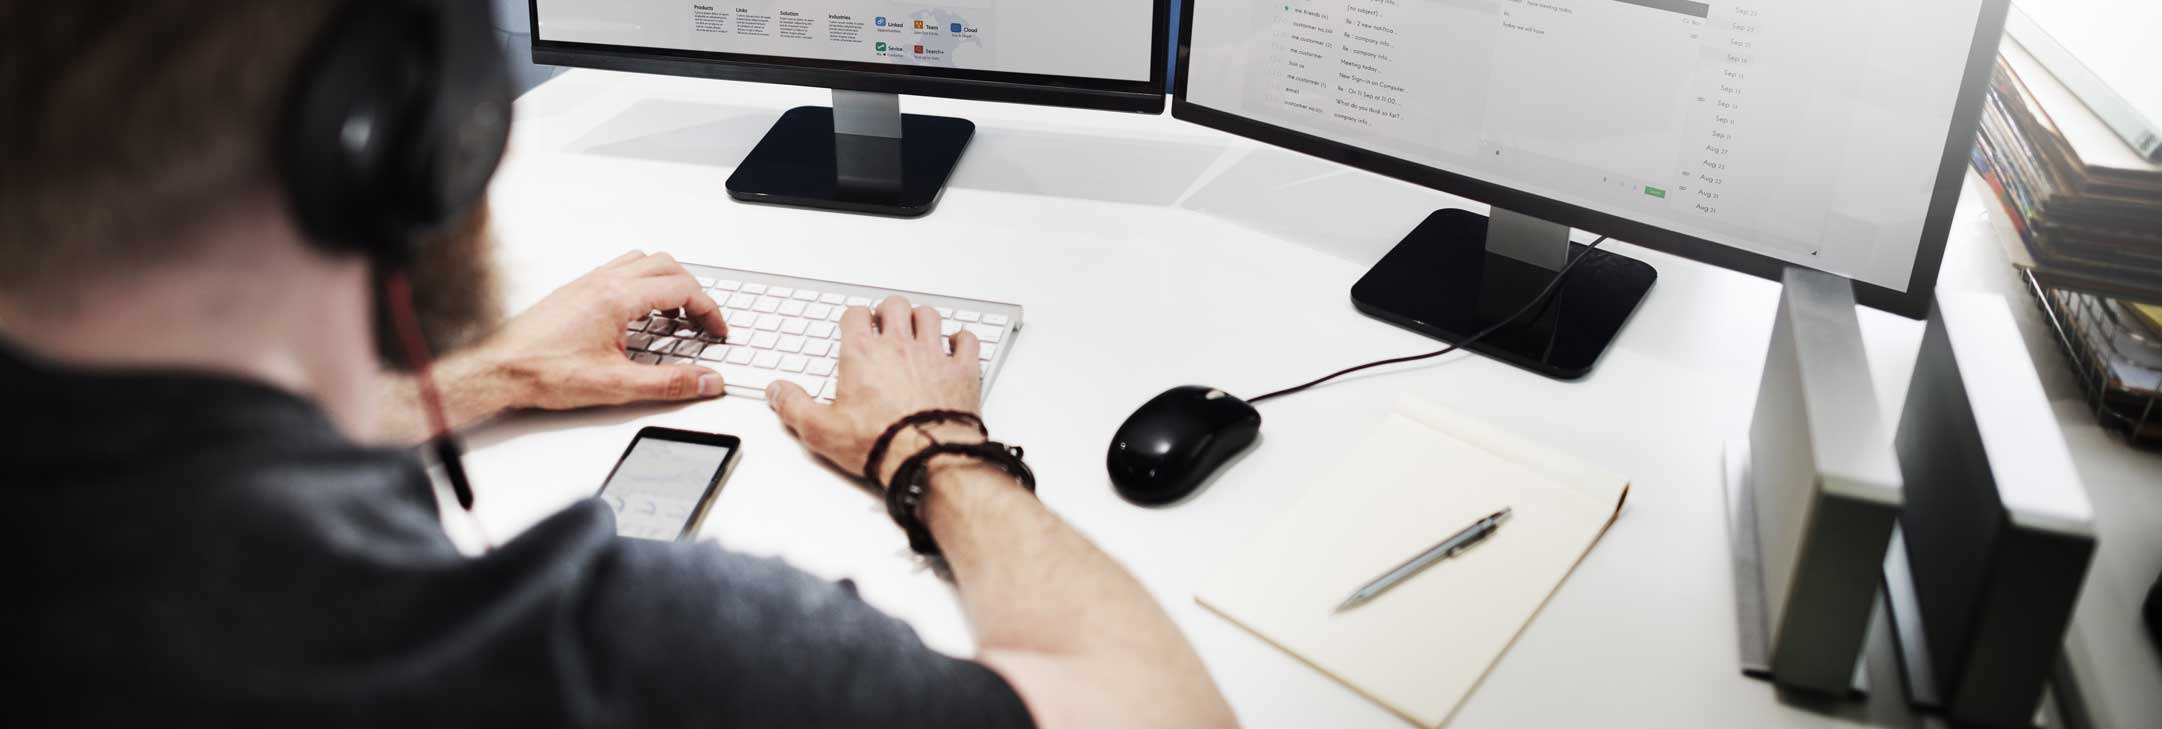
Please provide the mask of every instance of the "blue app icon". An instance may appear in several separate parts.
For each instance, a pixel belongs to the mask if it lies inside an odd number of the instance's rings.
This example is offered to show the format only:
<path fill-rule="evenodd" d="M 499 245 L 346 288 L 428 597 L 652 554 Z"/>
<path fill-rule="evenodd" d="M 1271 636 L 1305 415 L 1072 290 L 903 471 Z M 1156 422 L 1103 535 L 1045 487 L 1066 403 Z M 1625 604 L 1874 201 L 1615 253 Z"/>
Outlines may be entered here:
<path fill-rule="evenodd" d="M 950 25 L 950 32 L 953 33 L 958 34 L 963 32 L 963 25 L 959 23 L 954 23 Z"/>
<path fill-rule="evenodd" d="M 887 25 L 887 19 L 882 16 L 875 18 L 874 24 L 879 27 L 883 27 Z"/>

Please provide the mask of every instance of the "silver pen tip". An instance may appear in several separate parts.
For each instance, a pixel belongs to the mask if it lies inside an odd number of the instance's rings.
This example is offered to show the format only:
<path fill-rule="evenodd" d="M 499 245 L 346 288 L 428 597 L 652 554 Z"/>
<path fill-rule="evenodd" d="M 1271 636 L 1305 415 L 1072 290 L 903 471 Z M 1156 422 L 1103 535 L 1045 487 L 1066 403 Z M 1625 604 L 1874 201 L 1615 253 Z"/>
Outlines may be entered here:
<path fill-rule="evenodd" d="M 1363 604 L 1366 600 L 1365 596 L 1359 594 L 1355 594 L 1336 607 L 1331 614 L 1338 614 Z"/>

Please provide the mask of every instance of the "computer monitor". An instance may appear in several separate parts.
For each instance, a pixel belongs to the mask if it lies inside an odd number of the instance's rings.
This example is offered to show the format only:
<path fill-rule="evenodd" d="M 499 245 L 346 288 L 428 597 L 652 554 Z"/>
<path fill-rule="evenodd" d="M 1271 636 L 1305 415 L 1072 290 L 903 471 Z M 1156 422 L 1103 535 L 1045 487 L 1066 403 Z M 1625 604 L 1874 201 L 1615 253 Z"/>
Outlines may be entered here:
<path fill-rule="evenodd" d="M 968 120 L 900 113 L 898 93 L 1148 113 L 1163 111 L 1170 0 L 945 0 L 934 2 L 895 0 L 530 0 L 535 63 L 832 88 L 834 106 L 797 108 L 785 114 L 730 178 L 728 191 L 739 200 L 903 216 L 923 215 L 933 207 L 975 129 Z"/>
<path fill-rule="evenodd" d="M 1775 280 L 1788 265 L 1809 267 L 1852 279 L 1863 304 L 1919 319 L 1928 310 L 2009 0 L 1186 0 L 1173 116 L 1491 204 L 1492 219 L 1462 211 L 1437 212 L 1353 288 L 1353 300 L 1368 314 L 1450 341 L 1479 332 L 1523 308 L 1570 255 L 1569 226 Z M 1657 276 L 1643 263 L 1597 250 L 1536 313 L 1472 348 L 1551 376 L 1573 378 L 1588 373 Z"/>

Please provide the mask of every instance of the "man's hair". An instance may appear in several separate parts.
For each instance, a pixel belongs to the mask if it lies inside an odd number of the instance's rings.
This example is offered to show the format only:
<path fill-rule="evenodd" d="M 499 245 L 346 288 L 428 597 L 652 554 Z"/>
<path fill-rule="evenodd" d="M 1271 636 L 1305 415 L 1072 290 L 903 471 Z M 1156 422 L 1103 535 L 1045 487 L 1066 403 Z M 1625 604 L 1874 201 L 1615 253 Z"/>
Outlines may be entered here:
<path fill-rule="evenodd" d="M 168 245 L 179 235 L 275 183 L 271 147 L 301 58 L 341 2 L 334 0 L 10 0 L 0 4 L 0 287 L 27 287 L 71 280 L 95 270 L 152 265 L 187 254 Z"/>

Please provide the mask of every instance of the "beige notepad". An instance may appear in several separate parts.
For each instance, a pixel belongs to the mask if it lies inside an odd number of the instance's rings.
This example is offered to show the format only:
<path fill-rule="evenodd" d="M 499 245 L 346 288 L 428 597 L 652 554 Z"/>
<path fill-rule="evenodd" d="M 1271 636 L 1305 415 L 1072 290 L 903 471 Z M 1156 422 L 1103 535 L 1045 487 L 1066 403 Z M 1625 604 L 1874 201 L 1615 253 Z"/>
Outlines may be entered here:
<path fill-rule="evenodd" d="M 1614 519 L 1628 490 L 1625 480 L 1528 440 L 1502 432 L 1409 397 L 1347 458 L 1310 487 L 1292 507 L 1254 535 L 1196 594 L 1198 602 L 1414 723 L 1437 728 L 1452 714 Z M 1508 506 L 1514 517 L 1487 541 L 1452 559 L 1444 560 L 1363 606 L 1336 615 L 1334 608 L 1357 588 L 1478 519 Z"/>

